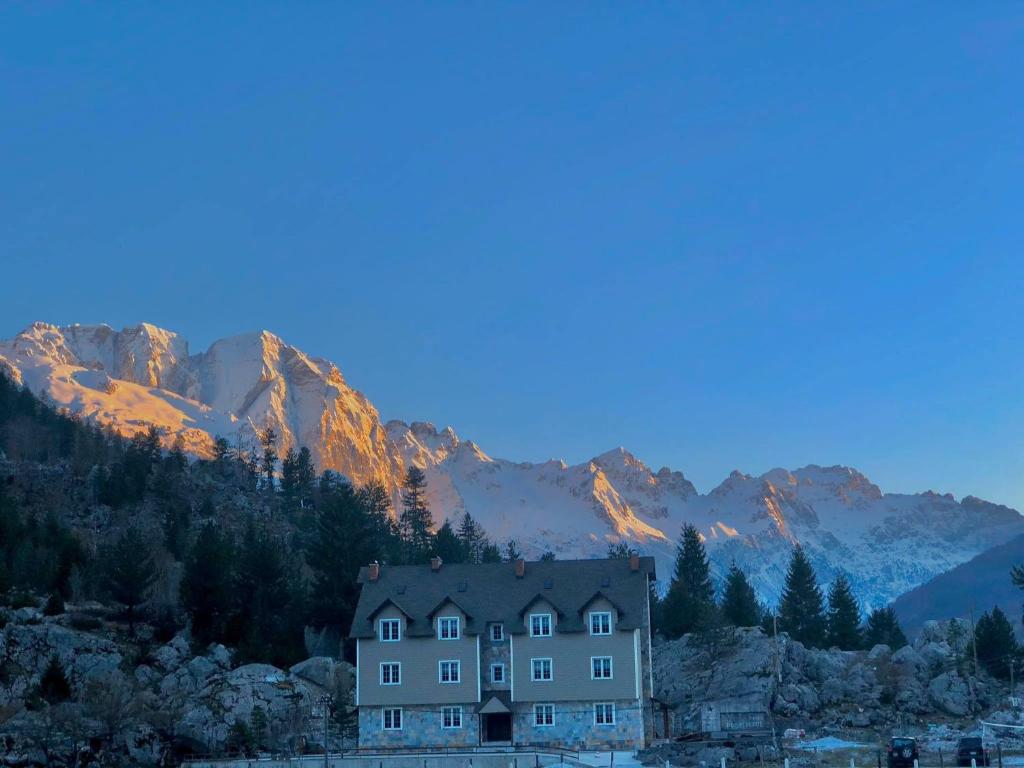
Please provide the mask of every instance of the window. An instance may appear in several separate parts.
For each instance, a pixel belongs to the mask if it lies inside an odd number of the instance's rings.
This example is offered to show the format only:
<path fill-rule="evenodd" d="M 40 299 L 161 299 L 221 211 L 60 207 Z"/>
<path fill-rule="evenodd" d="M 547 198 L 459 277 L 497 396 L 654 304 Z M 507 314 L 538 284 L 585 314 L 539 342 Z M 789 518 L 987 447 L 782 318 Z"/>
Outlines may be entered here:
<path fill-rule="evenodd" d="M 446 660 L 439 662 L 439 682 L 444 683 L 459 683 L 461 678 L 461 662 L 457 660 Z"/>
<path fill-rule="evenodd" d="M 400 629 L 401 623 L 399 619 L 382 619 L 380 622 L 380 640 L 384 642 L 395 642 L 400 640 Z"/>
<path fill-rule="evenodd" d="M 606 656 L 600 657 L 591 657 L 592 671 L 592 679 L 612 679 L 612 657 Z"/>
<path fill-rule="evenodd" d="M 531 637 L 547 637 L 551 636 L 551 614 L 530 614 L 530 633 Z"/>
<path fill-rule="evenodd" d="M 491 665 L 491 683 L 505 683 L 505 669 L 504 664 L 498 663 Z"/>
<path fill-rule="evenodd" d="M 550 681 L 553 679 L 552 658 L 533 658 L 531 661 L 531 679 L 534 681 Z"/>
<path fill-rule="evenodd" d="M 615 707 L 614 703 L 596 703 L 594 706 L 594 725 L 615 725 Z"/>
<path fill-rule="evenodd" d="M 380 665 L 380 685 L 398 685 L 401 683 L 400 662 L 382 662 Z"/>
<path fill-rule="evenodd" d="M 611 635 L 611 612 L 592 612 L 590 615 L 590 635 Z"/>
<path fill-rule="evenodd" d="M 457 729 L 462 728 L 462 707 L 442 707 L 442 727 L 445 729 Z"/>
<path fill-rule="evenodd" d="M 386 708 L 382 710 L 382 726 L 383 730 L 402 730 L 402 708 Z"/>
<path fill-rule="evenodd" d="M 504 640 L 504 632 L 503 623 L 491 624 L 490 639 L 495 642 L 500 642 Z"/>
<path fill-rule="evenodd" d="M 438 638 L 445 640 L 459 639 L 460 621 L 459 617 L 442 617 L 438 619 Z"/>
<path fill-rule="evenodd" d="M 552 704 L 536 704 L 534 707 L 534 718 L 535 726 L 540 727 L 554 726 L 554 720 L 553 715 L 554 713 Z"/>

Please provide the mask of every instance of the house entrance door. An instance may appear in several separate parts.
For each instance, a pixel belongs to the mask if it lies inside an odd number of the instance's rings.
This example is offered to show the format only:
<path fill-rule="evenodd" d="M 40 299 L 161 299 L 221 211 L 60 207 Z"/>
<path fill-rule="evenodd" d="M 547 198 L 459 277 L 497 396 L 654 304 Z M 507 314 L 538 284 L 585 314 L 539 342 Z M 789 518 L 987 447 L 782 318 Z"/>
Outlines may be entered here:
<path fill-rule="evenodd" d="M 512 718 L 511 713 L 495 713 L 482 715 L 483 720 L 482 725 L 482 742 L 487 743 L 504 742 L 511 743 L 512 739 Z"/>

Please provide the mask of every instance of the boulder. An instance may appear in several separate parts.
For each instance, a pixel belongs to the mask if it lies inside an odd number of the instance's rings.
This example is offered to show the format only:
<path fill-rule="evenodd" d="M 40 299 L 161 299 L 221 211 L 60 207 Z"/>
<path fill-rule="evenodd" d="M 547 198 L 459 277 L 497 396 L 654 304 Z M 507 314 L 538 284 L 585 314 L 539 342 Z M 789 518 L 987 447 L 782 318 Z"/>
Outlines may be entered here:
<path fill-rule="evenodd" d="M 957 716 L 963 716 L 969 713 L 971 706 L 971 693 L 967 682 L 955 671 L 950 671 L 941 674 L 934 678 L 928 686 L 928 696 L 932 704 L 937 708 L 947 714 Z"/>

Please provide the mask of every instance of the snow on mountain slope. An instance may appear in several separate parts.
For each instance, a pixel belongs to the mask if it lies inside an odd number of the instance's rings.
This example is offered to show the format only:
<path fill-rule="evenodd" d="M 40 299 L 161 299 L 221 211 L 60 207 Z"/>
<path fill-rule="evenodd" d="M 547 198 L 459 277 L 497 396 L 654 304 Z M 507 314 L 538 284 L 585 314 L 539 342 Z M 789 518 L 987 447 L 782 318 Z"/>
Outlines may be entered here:
<path fill-rule="evenodd" d="M 776 602 L 793 544 L 804 545 L 825 584 L 843 569 L 868 607 L 879 605 L 1024 531 L 1024 519 L 1016 511 L 971 497 L 960 500 L 930 492 L 912 495 L 885 494 L 860 473 L 850 468 L 809 466 L 796 470 L 775 469 L 757 477 L 735 472 L 710 492 L 702 495 L 682 473 L 663 468 L 655 472 L 623 448 L 609 451 L 576 466 L 556 460 L 535 464 L 493 458 L 471 441 L 463 441 L 450 427 L 439 431 L 430 423 L 383 422 L 367 397 L 348 386 L 335 364 L 308 356 L 267 331 L 221 339 L 203 353 L 190 354 L 187 342 L 171 332 L 145 324 L 116 331 L 104 325 L 59 327 L 38 323 L 0 345 L 0 370 L 61 406 L 129 434 L 155 424 L 165 430 L 167 445 L 179 437 L 193 454 L 208 455 L 215 435 L 252 444 L 258 431 L 271 426 L 279 436 L 279 450 L 308 446 L 320 468 L 336 469 L 358 483 L 381 481 L 397 501 L 402 475 L 414 463 L 427 472 L 430 502 L 438 521 L 471 512 L 497 541 L 514 538 L 529 555 L 551 550 L 563 557 L 601 555 L 611 543 L 624 541 L 657 557 L 662 580 L 670 579 L 675 543 L 683 523 L 693 522 L 705 538 L 716 574 L 721 577 L 732 561 L 746 569 L 764 600 Z"/>

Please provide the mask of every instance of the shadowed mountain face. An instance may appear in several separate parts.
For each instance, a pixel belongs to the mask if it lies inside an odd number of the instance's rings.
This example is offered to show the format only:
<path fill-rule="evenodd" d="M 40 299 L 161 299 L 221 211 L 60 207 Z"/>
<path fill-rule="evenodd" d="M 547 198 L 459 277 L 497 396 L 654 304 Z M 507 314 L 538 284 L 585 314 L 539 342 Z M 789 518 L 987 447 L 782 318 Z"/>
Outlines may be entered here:
<path fill-rule="evenodd" d="M 491 457 L 478 444 L 425 422 L 382 421 L 372 402 L 349 385 L 333 362 L 309 356 L 268 331 L 224 338 L 197 354 L 177 334 L 146 324 L 117 331 L 107 326 L 55 326 L 38 323 L 0 345 L 0 370 L 61 406 L 129 435 L 154 423 L 165 430 L 167 445 L 178 439 L 193 455 L 208 455 L 218 434 L 242 446 L 255 444 L 256 432 L 271 427 L 279 437 L 278 452 L 308 446 L 319 468 L 336 470 L 357 483 L 380 482 L 398 504 L 401 480 L 409 465 L 421 466 L 428 476 L 430 505 L 438 522 L 470 512 L 495 540 L 515 539 L 529 556 L 551 549 L 562 558 L 605 554 L 609 544 L 623 541 L 656 557 L 662 582 L 670 579 L 675 544 L 683 523 L 693 523 L 705 537 L 717 578 L 734 562 L 747 571 L 762 598 L 771 604 L 777 601 L 793 544 L 803 543 L 824 584 L 844 569 L 866 608 L 878 606 L 1024 531 L 1024 519 L 1014 510 L 971 497 L 960 500 L 930 492 L 908 495 L 886 494 L 853 468 L 811 465 L 797 470 L 775 469 L 756 477 L 736 471 L 711 492 L 702 495 L 682 473 L 665 467 L 655 472 L 622 447 L 575 466 L 556 460 L 536 464 Z"/>
<path fill-rule="evenodd" d="M 1024 592 L 1012 583 L 1010 573 L 1011 567 L 1024 563 L 1024 534 L 986 551 L 945 573 L 938 575 L 895 600 L 894 607 L 908 636 L 913 636 L 927 620 L 937 618 L 969 618 L 973 608 L 975 618 L 997 605 L 1007 614 L 1019 637 L 1024 638 L 1024 627 L 1021 622 Z"/>

